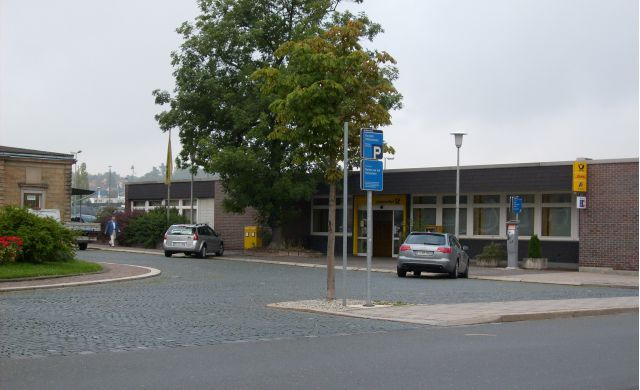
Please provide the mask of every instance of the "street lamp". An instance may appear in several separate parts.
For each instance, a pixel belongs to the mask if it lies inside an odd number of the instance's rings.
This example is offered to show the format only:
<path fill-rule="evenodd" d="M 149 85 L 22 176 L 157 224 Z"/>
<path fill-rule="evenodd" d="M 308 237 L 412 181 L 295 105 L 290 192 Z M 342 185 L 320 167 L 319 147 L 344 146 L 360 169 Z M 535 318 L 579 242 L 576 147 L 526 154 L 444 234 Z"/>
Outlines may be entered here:
<path fill-rule="evenodd" d="M 383 170 L 386 170 L 387 160 L 393 160 L 396 158 L 393 156 L 389 157 L 384 157 L 384 163 Z"/>
<path fill-rule="evenodd" d="M 449 133 L 455 136 L 455 143 L 457 150 L 456 180 L 456 196 L 455 219 L 455 236 L 458 237 L 459 233 L 459 209 L 460 187 L 460 149 L 462 145 L 463 137 L 466 133 L 459 132 Z"/>
<path fill-rule="evenodd" d="M 79 150 L 74 152 L 73 151 L 70 153 L 74 155 L 74 171 L 72 177 L 72 187 L 73 189 L 74 185 L 77 186 L 77 162 L 78 156 L 82 151 L 83 150 Z M 71 211 L 73 214 L 73 199 L 71 202 Z"/>

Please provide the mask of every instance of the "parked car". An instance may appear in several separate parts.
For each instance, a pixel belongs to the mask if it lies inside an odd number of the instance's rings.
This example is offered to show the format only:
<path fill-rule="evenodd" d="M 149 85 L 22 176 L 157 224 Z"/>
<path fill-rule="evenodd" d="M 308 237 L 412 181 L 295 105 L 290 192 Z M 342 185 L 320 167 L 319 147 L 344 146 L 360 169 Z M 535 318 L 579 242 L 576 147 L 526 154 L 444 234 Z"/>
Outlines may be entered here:
<path fill-rule="evenodd" d="M 397 268 L 397 275 L 400 277 L 406 277 L 407 272 L 412 271 L 415 276 L 419 276 L 421 272 L 448 273 L 451 278 L 458 278 L 458 275 L 466 279 L 469 274 L 469 257 L 465 251 L 469 248 L 462 246 L 454 235 L 444 233 L 422 232 L 411 232 L 399 249 L 399 254 Z"/>
<path fill-rule="evenodd" d="M 214 253 L 218 256 L 222 256 L 224 252 L 224 245 L 221 235 L 205 224 L 178 224 L 170 226 L 164 236 L 163 247 L 165 256 L 170 257 L 175 253 L 183 253 L 188 256 L 195 254 L 197 257 L 204 258 L 209 254 Z"/>

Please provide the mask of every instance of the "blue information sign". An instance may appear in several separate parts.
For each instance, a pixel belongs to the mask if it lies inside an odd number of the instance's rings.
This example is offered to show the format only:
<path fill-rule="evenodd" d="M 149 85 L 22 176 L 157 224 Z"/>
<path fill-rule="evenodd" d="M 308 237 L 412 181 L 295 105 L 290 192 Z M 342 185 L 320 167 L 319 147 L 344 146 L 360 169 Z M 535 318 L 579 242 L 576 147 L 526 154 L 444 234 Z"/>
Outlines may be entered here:
<path fill-rule="evenodd" d="M 361 129 L 361 157 L 364 159 L 374 159 L 378 160 L 383 158 L 383 132 L 379 130 L 371 129 Z"/>
<path fill-rule="evenodd" d="M 518 196 L 514 196 L 513 198 L 512 196 L 512 210 L 515 214 L 519 214 L 521 212 L 522 208 L 522 198 Z"/>
<path fill-rule="evenodd" d="M 361 190 L 370 191 L 383 191 L 383 165 L 382 161 L 376 160 L 362 160 L 361 167 Z"/>

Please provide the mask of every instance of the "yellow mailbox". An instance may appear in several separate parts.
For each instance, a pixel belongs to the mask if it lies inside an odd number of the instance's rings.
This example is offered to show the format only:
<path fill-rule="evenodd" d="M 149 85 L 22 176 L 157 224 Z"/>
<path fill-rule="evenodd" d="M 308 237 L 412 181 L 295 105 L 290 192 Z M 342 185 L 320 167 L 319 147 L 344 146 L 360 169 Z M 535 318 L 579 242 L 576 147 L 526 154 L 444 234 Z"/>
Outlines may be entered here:
<path fill-rule="evenodd" d="M 244 249 L 249 249 L 258 247 L 258 248 L 262 246 L 261 233 L 261 229 L 257 226 L 244 226 Z"/>

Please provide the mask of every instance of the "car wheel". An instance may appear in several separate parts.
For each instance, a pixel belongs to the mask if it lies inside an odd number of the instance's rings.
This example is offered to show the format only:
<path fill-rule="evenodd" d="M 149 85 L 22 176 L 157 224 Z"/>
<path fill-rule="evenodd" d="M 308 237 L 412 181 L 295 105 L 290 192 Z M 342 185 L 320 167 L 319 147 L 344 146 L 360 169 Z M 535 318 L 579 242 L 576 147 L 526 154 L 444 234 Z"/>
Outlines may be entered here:
<path fill-rule="evenodd" d="M 413 271 L 414 276 L 416 277 L 420 277 L 421 273 L 421 271 Z"/>
<path fill-rule="evenodd" d="M 193 253 L 191 252 L 186 252 L 184 253 L 185 257 L 191 257 Z"/>
<path fill-rule="evenodd" d="M 402 278 L 406 277 L 407 272 L 406 270 L 402 270 L 398 268 L 397 271 L 397 275 Z"/>
<path fill-rule="evenodd" d="M 201 258 L 206 258 L 207 255 L 206 250 L 206 245 L 203 244 L 200 251 L 199 250 L 198 257 Z"/>
<path fill-rule="evenodd" d="M 469 263 L 467 262 L 465 271 L 461 274 L 461 277 L 466 279 L 467 278 L 469 277 Z"/>
<path fill-rule="evenodd" d="M 456 261 L 455 267 L 453 271 L 449 274 L 450 278 L 455 279 L 457 279 L 459 274 L 459 261 L 460 260 Z"/>
<path fill-rule="evenodd" d="M 221 241 L 219 249 L 216 253 L 216 256 L 222 256 L 224 252 L 224 246 L 222 242 Z"/>
<path fill-rule="evenodd" d="M 169 258 L 170 257 L 172 256 L 172 252 L 170 251 L 164 251 L 164 256 Z"/>

